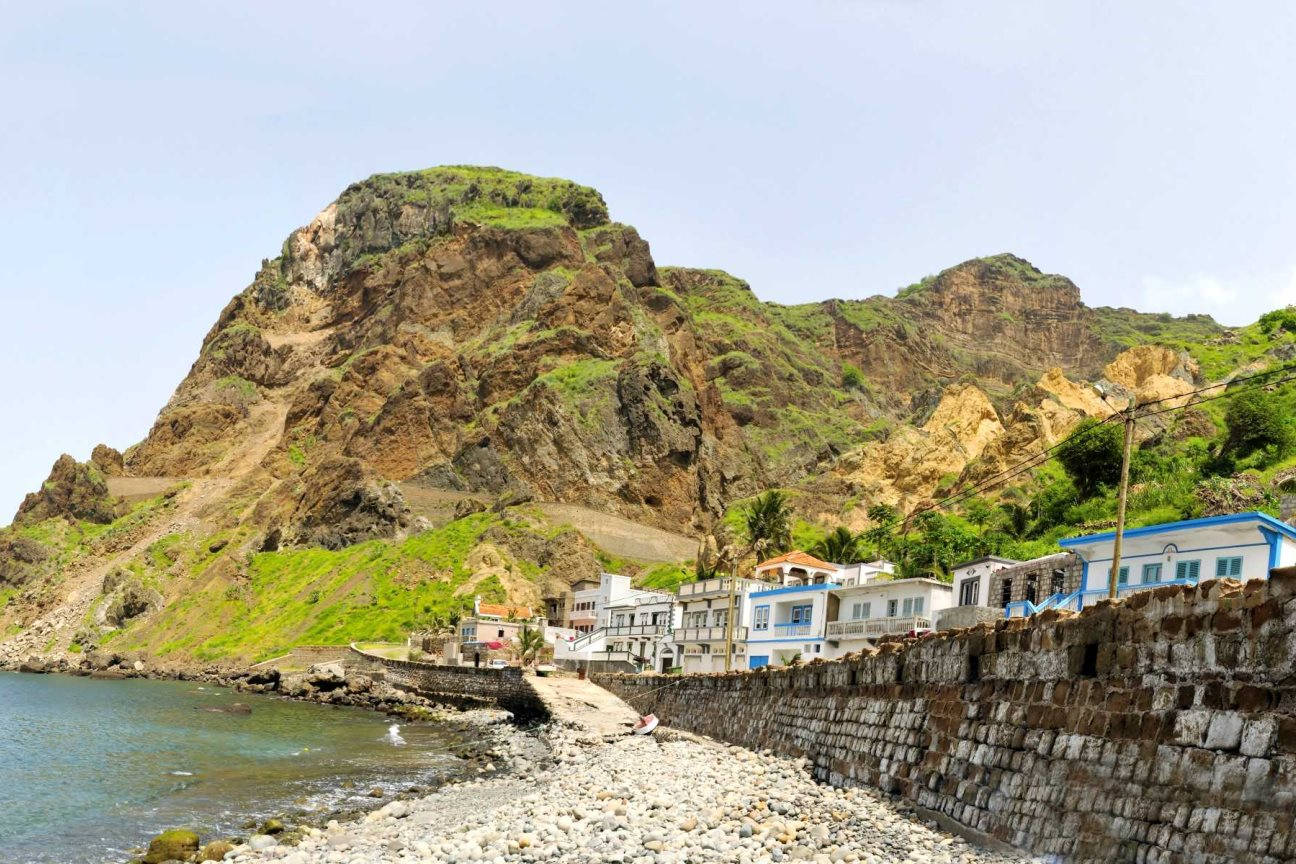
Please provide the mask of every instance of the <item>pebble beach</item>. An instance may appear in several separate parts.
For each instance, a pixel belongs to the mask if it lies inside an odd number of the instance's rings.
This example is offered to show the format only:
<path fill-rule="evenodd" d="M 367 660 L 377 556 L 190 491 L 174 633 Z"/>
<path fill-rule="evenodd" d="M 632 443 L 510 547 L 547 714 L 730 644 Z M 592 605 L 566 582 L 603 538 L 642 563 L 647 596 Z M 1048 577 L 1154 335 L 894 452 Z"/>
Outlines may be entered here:
<path fill-rule="evenodd" d="M 555 723 L 524 733 L 503 724 L 483 728 L 483 735 L 493 736 L 492 757 L 481 776 L 448 786 L 424 798 L 389 802 L 357 821 L 306 829 L 295 846 L 282 845 L 269 836 L 254 836 L 224 856 L 237 864 L 411 864 L 415 862 L 610 862 L 614 864 L 684 864 L 688 862 L 840 862 L 942 864 L 957 862 L 1020 862 L 1037 860 L 981 849 L 918 819 L 904 804 L 864 789 L 839 789 L 816 783 L 803 762 L 659 730 L 658 735 L 607 738 Z"/>

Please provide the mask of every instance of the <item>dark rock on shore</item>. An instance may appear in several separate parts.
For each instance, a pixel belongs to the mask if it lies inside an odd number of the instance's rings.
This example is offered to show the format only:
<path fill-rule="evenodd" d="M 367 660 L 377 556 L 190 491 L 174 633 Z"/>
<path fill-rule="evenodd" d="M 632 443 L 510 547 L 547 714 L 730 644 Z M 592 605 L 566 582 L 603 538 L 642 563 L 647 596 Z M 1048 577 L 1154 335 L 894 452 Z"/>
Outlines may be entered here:
<path fill-rule="evenodd" d="M 199 852 L 199 835 L 190 829 L 173 829 L 164 832 L 150 841 L 147 852 L 141 860 L 146 864 L 162 864 L 169 861 L 186 861 Z"/>

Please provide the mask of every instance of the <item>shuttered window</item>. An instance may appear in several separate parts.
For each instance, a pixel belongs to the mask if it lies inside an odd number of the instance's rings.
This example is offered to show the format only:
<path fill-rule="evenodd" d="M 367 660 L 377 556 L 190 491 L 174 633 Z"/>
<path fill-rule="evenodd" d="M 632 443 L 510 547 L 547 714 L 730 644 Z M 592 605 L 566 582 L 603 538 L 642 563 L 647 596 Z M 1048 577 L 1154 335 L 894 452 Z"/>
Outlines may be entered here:
<path fill-rule="evenodd" d="M 1242 569 L 1242 559 L 1239 555 L 1230 557 L 1223 557 L 1217 558 L 1215 575 L 1219 578 L 1232 577 L 1237 577 L 1241 575 Z"/>
<path fill-rule="evenodd" d="M 1176 579 L 1185 580 L 1198 580 L 1200 573 L 1200 560 L 1185 560 L 1176 563 Z"/>

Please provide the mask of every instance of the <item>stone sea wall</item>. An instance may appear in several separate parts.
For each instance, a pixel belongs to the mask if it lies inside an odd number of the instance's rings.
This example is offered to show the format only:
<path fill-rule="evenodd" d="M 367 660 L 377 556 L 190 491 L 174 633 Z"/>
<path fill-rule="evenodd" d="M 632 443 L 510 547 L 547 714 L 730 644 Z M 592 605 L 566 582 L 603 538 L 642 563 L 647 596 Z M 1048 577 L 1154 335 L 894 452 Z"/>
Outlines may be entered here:
<path fill-rule="evenodd" d="M 252 669 L 265 668 L 308 668 L 314 664 L 344 661 L 351 650 L 348 645 L 310 645 L 306 646 L 296 646 L 290 649 L 289 653 L 251 666 Z"/>
<path fill-rule="evenodd" d="M 1296 571 L 1276 571 L 1270 580 L 1161 587 L 1076 613 L 1056 612 L 931 634 L 913 642 L 886 641 L 871 652 L 832 662 L 724 675 L 683 677 L 597 675 L 594 680 L 671 726 L 750 747 L 809 758 L 818 777 L 832 785 L 869 785 L 899 795 L 994 841 L 1073 862 L 1275 862 L 1296 860 Z"/>
<path fill-rule="evenodd" d="M 439 665 L 425 662 L 390 659 L 360 649 L 352 645 L 344 662 L 347 668 L 380 675 L 387 683 L 408 688 L 428 698 L 437 698 L 464 707 L 494 705 L 510 711 L 520 722 L 547 719 L 548 712 L 543 702 L 518 668 L 495 669 Z"/>

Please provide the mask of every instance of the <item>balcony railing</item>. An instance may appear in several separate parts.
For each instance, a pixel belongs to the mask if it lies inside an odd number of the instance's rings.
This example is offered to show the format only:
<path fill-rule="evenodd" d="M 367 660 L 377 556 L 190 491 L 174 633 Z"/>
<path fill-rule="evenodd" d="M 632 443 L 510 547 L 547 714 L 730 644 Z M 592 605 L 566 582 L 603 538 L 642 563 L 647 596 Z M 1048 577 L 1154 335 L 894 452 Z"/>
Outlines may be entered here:
<path fill-rule="evenodd" d="M 891 617 L 828 622 L 827 637 L 831 639 L 866 639 L 889 635 L 908 633 L 917 630 L 931 629 L 932 623 L 930 618 L 923 616 L 899 616 Z"/>
<path fill-rule="evenodd" d="M 606 628 L 606 635 L 610 637 L 621 636 L 661 636 L 668 630 L 665 624 L 648 625 L 612 625 Z"/>
<path fill-rule="evenodd" d="M 810 622 L 788 622 L 784 623 L 777 623 L 773 625 L 776 636 L 789 638 L 794 637 L 811 636 L 815 635 L 815 625 Z"/>
<path fill-rule="evenodd" d="M 632 663 L 640 662 L 640 657 L 627 651 L 617 651 L 607 650 L 605 651 L 595 651 L 590 653 L 589 659 L 601 661 L 622 661 Z"/>
<path fill-rule="evenodd" d="M 702 642 L 723 642 L 727 639 L 725 626 L 714 626 L 710 627 L 688 627 L 676 629 L 674 633 L 674 642 L 679 643 Z M 733 631 L 733 640 L 737 642 L 747 640 L 748 628 L 743 626 L 734 626 Z"/>
<path fill-rule="evenodd" d="M 678 598 L 683 599 L 700 599 L 708 596 L 727 595 L 730 589 L 731 578 L 716 578 L 681 584 L 678 588 Z M 737 594 L 741 594 L 746 580 L 739 579 L 736 589 Z"/>

